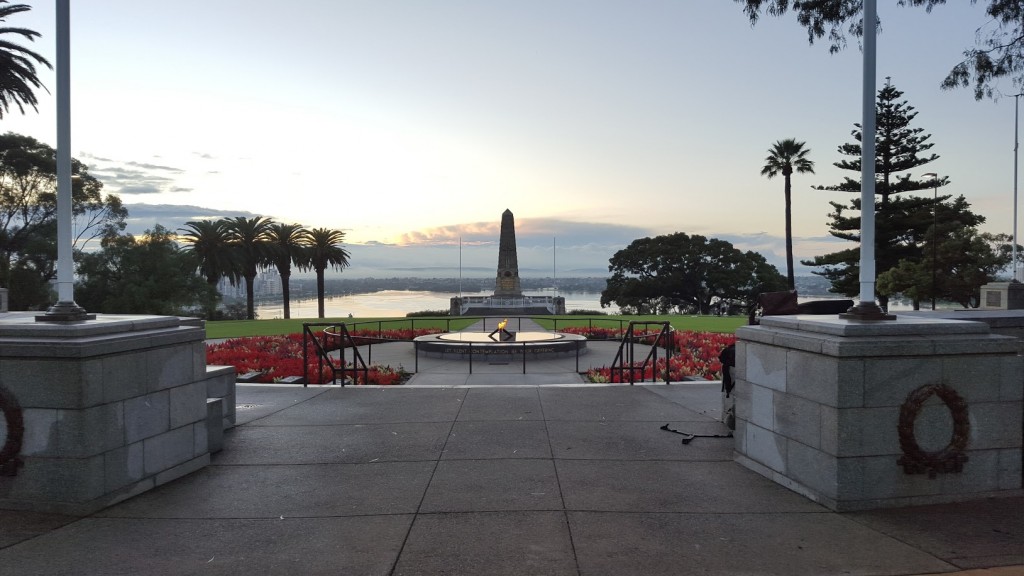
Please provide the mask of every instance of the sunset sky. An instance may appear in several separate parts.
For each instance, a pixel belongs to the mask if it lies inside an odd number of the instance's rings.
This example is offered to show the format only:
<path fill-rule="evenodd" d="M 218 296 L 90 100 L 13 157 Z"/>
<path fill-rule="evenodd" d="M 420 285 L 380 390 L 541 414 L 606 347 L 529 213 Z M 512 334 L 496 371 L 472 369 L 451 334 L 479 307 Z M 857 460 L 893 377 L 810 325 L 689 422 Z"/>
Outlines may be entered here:
<path fill-rule="evenodd" d="M 134 233 L 158 223 L 173 229 L 199 217 L 254 215 L 345 230 L 355 275 L 457 270 L 462 239 L 463 266 L 494 272 L 500 216 L 507 207 L 515 213 L 522 268 L 565 275 L 601 275 L 614 252 L 637 238 L 680 231 L 729 240 L 742 249 L 759 251 L 783 269 L 783 181 L 758 175 L 770 144 L 785 137 L 806 141 L 818 174 L 794 176 L 794 230 L 797 259 L 836 250 L 827 233 L 828 201 L 848 201 L 848 195 L 810 189 L 840 182 L 837 150 L 860 120 L 861 55 L 855 38 L 844 52 L 831 56 L 825 44 L 810 45 L 794 17 L 765 18 L 752 29 L 739 3 L 725 0 L 588 0 L 499 2 L 492 0 L 292 0 L 182 0 L 175 2 L 71 1 L 72 153 L 129 206 Z M 987 23 L 983 3 L 953 2 L 931 12 L 879 2 L 883 29 L 878 41 L 878 86 L 889 76 L 919 114 L 914 125 L 931 134 L 939 160 L 919 170 L 948 176 L 952 184 L 940 192 L 964 196 L 987 219 L 984 231 L 1012 232 L 1014 98 L 975 102 L 972 90 L 940 91 L 939 83 Z M 10 113 L 2 128 L 56 144 L 53 94 L 40 92 L 39 112 Z M 54 61 L 54 2 L 45 1 L 4 23 L 41 32 L 33 48 Z M 56 91 L 53 71 L 43 70 L 40 77 L 51 93 Z M 1005 95 L 1017 93 L 1007 80 L 1000 87 Z"/>

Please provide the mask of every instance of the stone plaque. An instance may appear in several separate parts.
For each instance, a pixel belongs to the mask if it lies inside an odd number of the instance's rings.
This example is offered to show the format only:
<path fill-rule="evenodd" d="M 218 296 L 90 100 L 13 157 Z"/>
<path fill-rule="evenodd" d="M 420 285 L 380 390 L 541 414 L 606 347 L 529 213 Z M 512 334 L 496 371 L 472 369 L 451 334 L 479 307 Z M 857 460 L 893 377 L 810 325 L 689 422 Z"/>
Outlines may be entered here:
<path fill-rule="evenodd" d="M 989 308 L 1002 308 L 1002 291 L 988 290 L 986 293 L 986 299 L 985 306 Z"/>

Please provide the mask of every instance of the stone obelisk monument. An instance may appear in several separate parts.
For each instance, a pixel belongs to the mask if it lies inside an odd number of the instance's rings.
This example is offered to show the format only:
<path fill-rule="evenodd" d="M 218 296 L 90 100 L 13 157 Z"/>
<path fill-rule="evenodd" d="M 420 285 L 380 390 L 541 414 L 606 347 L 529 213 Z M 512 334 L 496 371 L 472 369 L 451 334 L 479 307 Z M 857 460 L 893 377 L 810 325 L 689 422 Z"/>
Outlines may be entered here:
<path fill-rule="evenodd" d="M 519 275 L 516 244 L 514 217 L 510 210 L 506 209 L 502 215 L 500 229 L 499 250 L 496 281 L 494 297 L 522 297 L 522 293 Z"/>
<path fill-rule="evenodd" d="M 523 295 L 519 273 L 514 218 L 511 210 L 507 209 L 502 214 L 500 230 L 498 262 L 495 289 L 492 296 L 461 296 L 450 298 L 450 315 L 455 316 L 479 315 L 484 316 L 508 316 L 558 314 L 565 314 L 565 297 L 543 295 L 537 296 Z"/>

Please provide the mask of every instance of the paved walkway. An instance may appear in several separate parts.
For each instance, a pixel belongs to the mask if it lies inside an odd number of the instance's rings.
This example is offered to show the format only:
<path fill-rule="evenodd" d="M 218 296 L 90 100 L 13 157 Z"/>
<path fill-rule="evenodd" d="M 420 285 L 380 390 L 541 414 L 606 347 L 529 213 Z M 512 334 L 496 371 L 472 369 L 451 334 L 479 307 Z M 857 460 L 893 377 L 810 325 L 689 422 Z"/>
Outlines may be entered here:
<path fill-rule="evenodd" d="M 598 575 L 762 574 L 795 575 L 913 575 L 1012 565 L 970 574 L 1000 576 L 1024 573 L 1024 498 L 857 513 L 836 514 L 732 462 L 732 439 L 698 438 L 685 445 L 661 425 L 696 433 L 720 433 L 717 383 L 642 386 L 334 387 L 238 386 L 239 426 L 226 434 L 225 447 L 207 468 L 85 518 L 0 510 L 0 574 L 105 574 Z"/>

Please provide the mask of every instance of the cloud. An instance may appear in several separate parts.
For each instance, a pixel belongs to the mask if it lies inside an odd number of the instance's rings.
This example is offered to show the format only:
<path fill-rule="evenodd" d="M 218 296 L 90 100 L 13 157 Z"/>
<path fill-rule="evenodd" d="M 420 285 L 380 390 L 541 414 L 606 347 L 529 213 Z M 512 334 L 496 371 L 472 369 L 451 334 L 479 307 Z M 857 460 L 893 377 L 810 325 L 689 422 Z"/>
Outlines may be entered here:
<path fill-rule="evenodd" d="M 410 231 L 394 244 L 372 241 L 349 246 L 352 265 L 343 273 L 353 277 L 377 276 L 488 277 L 496 272 L 500 232 L 500 220 L 491 222 L 475 222 Z M 609 258 L 636 239 L 652 235 L 650 230 L 641 227 L 546 218 L 516 219 L 517 258 L 521 275 L 530 277 L 561 276 L 606 276 Z"/>
<path fill-rule="evenodd" d="M 155 194 L 162 191 L 159 187 L 151 185 L 130 185 L 124 186 L 118 192 L 122 194 Z"/>
<path fill-rule="evenodd" d="M 612 244 L 625 246 L 633 240 L 651 235 L 651 230 L 635 226 L 573 221 L 549 218 L 516 219 L 515 232 L 518 247 L 550 247 L 553 243 L 570 245 L 587 244 L 607 245 Z M 402 245 L 458 245 L 460 241 L 464 245 L 497 245 L 500 238 L 500 220 L 490 222 L 477 222 L 430 228 L 408 232 L 402 235 L 397 244 Z"/>
<path fill-rule="evenodd" d="M 178 168 L 153 164 L 142 163 L 140 162 L 130 161 L 125 163 L 125 165 L 138 167 L 147 170 L 154 170 L 167 171 L 175 173 L 184 173 L 184 170 Z"/>
<path fill-rule="evenodd" d="M 250 212 L 220 210 L 188 205 L 150 204 L 124 204 L 129 213 L 125 232 L 135 235 L 141 234 L 146 230 L 153 229 L 157 223 L 172 231 L 180 228 L 190 221 L 208 219 L 231 218 L 238 216 L 243 216 L 249 218 L 259 216 Z"/>
<path fill-rule="evenodd" d="M 490 277 L 496 272 L 500 222 L 455 225 L 410 232 L 407 237 L 418 242 L 389 243 L 376 241 L 344 245 L 351 255 L 351 266 L 342 273 L 349 277 Z M 634 240 L 657 235 L 641 227 L 554 219 L 524 219 L 516 222 L 517 254 L 521 275 L 529 277 L 607 277 L 609 259 Z M 190 220 L 266 216 L 245 211 L 213 209 L 200 206 L 138 203 L 126 205 L 129 215 L 127 232 L 137 235 L 159 224 L 172 231 L 180 229 Z M 740 250 L 760 253 L 783 273 L 785 268 L 785 238 L 762 232 L 743 234 L 705 234 L 731 243 Z M 799 265 L 799 260 L 834 251 L 848 243 L 826 236 L 794 238 L 797 274 L 808 274 L 813 269 Z"/>
<path fill-rule="evenodd" d="M 460 241 L 464 244 L 475 244 L 497 242 L 500 232 L 500 222 L 477 222 L 424 229 L 408 232 L 402 235 L 397 243 L 401 245 L 458 245 Z"/>
<path fill-rule="evenodd" d="M 85 154 L 81 157 L 95 161 L 89 172 L 103 183 L 105 191 L 119 195 L 143 196 L 164 193 L 175 193 L 188 192 L 193 189 L 178 184 L 177 177 L 185 173 L 183 169 L 167 165 L 133 161 L 122 161 Z"/>

